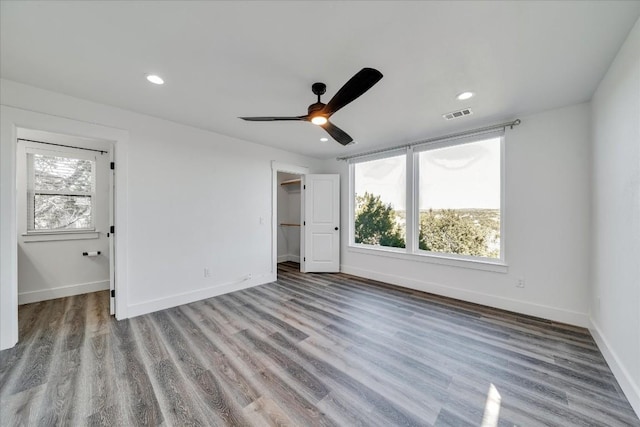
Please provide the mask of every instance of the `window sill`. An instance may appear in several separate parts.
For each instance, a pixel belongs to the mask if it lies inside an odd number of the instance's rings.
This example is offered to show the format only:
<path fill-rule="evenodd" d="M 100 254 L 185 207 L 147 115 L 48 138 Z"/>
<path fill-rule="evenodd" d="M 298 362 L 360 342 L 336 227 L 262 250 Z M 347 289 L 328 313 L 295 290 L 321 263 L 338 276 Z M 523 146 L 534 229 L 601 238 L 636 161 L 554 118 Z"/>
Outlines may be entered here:
<path fill-rule="evenodd" d="M 28 233 L 21 234 L 24 243 L 36 242 L 57 241 L 76 240 L 97 239 L 101 236 L 99 231 L 84 231 L 80 232 L 50 232 Z"/>
<path fill-rule="evenodd" d="M 508 265 L 500 260 L 493 261 L 482 259 L 467 259 L 444 255 L 406 253 L 401 249 L 369 247 L 370 246 L 350 245 L 347 247 L 348 252 L 399 259 L 416 262 L 420 262 L 454 267 L 471 269 L 501 273 L 508 273 Z"/>

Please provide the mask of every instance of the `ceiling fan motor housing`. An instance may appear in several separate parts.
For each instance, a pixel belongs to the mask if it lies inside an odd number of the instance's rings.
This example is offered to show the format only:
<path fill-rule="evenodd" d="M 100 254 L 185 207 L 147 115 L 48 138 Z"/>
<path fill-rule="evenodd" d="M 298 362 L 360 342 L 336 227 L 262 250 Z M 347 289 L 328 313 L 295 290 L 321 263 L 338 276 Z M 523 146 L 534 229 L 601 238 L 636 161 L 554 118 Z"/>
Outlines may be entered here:
<path fill-rule="evenodd" d="M 308 108 L 308 115 L 311 116 L 315 115 L 314 113 L 320 112 L 320 111 L 324 109 L 325 105 L 324 103 L 318 102 L 317 103 L 311 104 Z"/>
<path fill-rule="evenodd" d="M 312 92 L 317 95 L 319 96 L 323 95 L 326 91 L 326 86 L 325 84 L 320 82 L 317 82 L 312 85 Z"/>

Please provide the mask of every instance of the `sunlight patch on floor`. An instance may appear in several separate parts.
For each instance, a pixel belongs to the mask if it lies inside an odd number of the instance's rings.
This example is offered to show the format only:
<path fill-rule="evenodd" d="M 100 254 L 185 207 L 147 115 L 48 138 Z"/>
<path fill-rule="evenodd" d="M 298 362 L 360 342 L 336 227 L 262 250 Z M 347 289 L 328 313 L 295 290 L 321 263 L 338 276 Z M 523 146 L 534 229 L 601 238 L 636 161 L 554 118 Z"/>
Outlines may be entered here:
<path fill-rule="evenodd" d="M 501 400 L 501 396 L 498 391 L 496 387 L 491 383 L 488 392 L 481 427 L 496 427 L 498 424 Z"/>

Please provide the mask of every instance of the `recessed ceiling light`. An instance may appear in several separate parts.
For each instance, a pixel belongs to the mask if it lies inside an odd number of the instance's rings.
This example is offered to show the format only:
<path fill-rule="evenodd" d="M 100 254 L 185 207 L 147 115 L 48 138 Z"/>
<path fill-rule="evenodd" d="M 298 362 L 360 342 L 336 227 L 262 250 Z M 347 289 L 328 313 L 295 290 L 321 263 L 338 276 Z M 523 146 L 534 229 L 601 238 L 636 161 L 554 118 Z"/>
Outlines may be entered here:
<path fill-rule="evenodd" d="M 164 84 L 164 80 L 160 77 L 156 75 L 147 75 L 147 77 L 146 77 L 148 81 L 155 84 L 160 85 Z"/>
<path fill-rule="evenodd" d="M 328 140 L 328 138 L 324 137 L 320 138 L 320 141 L 325 142 L 329 141 Z"/>
<path fill-rule="evenodd" d="M 456 98 L 459 100 L 465 100 L 469 99 L 474 96 L 474 93 L 469 91 L 467 91 L 459 94 Z"/>

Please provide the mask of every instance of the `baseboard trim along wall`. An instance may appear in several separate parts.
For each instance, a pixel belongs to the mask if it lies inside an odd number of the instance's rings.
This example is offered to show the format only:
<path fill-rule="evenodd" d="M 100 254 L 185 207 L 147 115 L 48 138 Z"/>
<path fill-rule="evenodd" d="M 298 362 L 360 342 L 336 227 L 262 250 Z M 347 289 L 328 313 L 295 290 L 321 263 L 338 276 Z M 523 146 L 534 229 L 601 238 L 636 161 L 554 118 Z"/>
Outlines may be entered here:
<path fill-rule="evenodd" d="M 589 329 L 597 345 L 614 375 L 637 416 L 640 417 L 640 384 L 635 383 L 628 371 L 621 362 L 615 351 L 610 346 L 608 342 L 598 326 L 591 318 Z"/>
<path fill-rule="evenodd" d="M 376 272 L 346 265 L 341 265 L 341 272 L 369 279 L 388 283 L 407 288 L 435 294 L 460 300 L 537 317 L 568 324 L 588 328 L 589 324 L 588 314 L 570 311 L 548 306 L 530 303 L 518 300 L 456 288 L 436 283 L 421 281 L 404 277 Z"/>
<path fill-rule="evenodd" d="M 42 301 L 58 298 L 66 297 L 99 291 L 106 290 L 110 288 L 108 279 L 103 281 L 99 281 L 72 285 L 42 290 L 26 292 L 22 292 L 18 294 L 18 304 L 20 305 Z"/>
<path fill-rule="evenodd" d="M 289 261 L 290 262 L 294 262 L 299 263 L 300 261 L 300 256 L 298 255 L 286 254 L 288 255 L 284 255 L 278 256 L 277 262 L 280 263 Z"/>
<path fill-rule="evenodd" d="M 220 284 L 214 286 L 178 294 L 128 306 L 128 317 L 131 318 L 142 315 L 202 300 L 228 293 L 272 282 L 277 280 L 276 274 L 269 273 L 262 275 L 257 275 L 250 279 L 243 279 L 238 281 Z"/>

